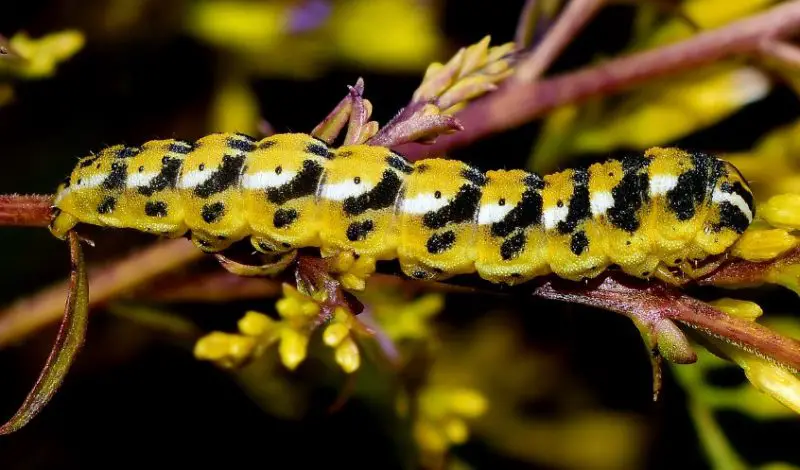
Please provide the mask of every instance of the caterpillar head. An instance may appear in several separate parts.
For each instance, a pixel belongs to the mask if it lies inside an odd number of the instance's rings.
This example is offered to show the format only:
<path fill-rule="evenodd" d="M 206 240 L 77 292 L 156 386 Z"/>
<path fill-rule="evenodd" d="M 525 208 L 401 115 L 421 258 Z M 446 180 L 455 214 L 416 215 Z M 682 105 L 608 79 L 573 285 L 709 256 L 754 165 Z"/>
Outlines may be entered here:
<path fill-rule="evenodd" d="M 718 176 L 710 197 L 710 203 L 712 210 L 706 220 L 703 232 L 698 236 L 701 243 L 708 252 L 714 254 L 720 253 L 733 243 L 747 228 L 755 217 L 755 207 L 753 194 L 746 180 L 736 167 L 729 163 L 720 160 L 718 164 Z"/>

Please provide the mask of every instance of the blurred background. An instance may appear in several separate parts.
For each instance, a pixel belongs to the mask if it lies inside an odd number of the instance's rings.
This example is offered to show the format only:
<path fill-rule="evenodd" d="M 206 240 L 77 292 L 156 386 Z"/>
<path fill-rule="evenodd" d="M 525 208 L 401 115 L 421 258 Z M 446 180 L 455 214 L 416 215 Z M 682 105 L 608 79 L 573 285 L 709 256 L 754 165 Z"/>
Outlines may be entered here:
<path fill-rule="evenodd" d="M 345 375 L 331 359 L 330 349 L 312 341 L 307 360 L 293 373 L 283 368 L 273 351 L 242 370 L 226 370 L 194 358 L 191 349 L 199 335 L 213 330 L 232 331 L 246 310 L 274 313 L 275 296 L 228 302 L 165 302 L 133 296 L 94 311 L 85 348 L 56 398 L 26 429 L 0 440 L 0 469 L 179 467 L 274 468 L 327 465 L 377 469 L 441 468 L 510 469 L 635 469 L 710 468 L 708 449 L 728 449 L 753 466 L 776 461 L 800 466 L 796 442 L 800 421 L 750 388 L 741 371 L 705 354 L 698 365 L 665 369 L 665 388 L 660 402 L 652 403 L 650 362 L 637 330 L 628 320 L 610 313 L 538 300 L 462 293 L 425 292 L 389 282 L 365 293 L 366 302 L 396 341 L 404 360 L 400 374 L 376 354 L 364 354 L 356 376 Z M 379 0 L 238 1 L 194 0 L 32 0 L 5 3 L 0 11 L 0 35 L 50 36 L 65 53 L 49 70 L 0 68 L 0 157 L 0 193 L 51 193 L 80 157 L 117 143 L 135 145 L 157 138 L 195 139 L 214 131 L 237 131 L 258 135 L 262 118 L 277 132 L 309 132 L 362 76 L 375 120 L 385 124 L 410 99 L 429 63 L 448 60 L 457 50 L 491 35 L 493 45 L 513 40 L 523 1 Z M 759 170 L 766 160 L 752 161 L 763 138 L 794 124 L 800 112 L 792 75 L 777 66 L 765 72 L 742 59 L 643 90 L 555 112 L 547 118 L 486 139 L 450 154 L 482 169 L 522 167 L 546 172 L 663 143 L 730 154 Z M 777 1 L 613 2 L 569 46 L 548 74 L 573 69 L 600 59 L 680 38 L 698 28 L 719 24 L 750 13 Z M 6 305 L 65 277 L 69 267 L 66 247 L 45 230 L 4 227 L 0 233 L 4 271 L 0 299 Z M 0 416 L 10 416 L 26 394 L 49 350 L 55 325 L 0 350 Z M 153 241 L 138 234 L 99 231 L 86 255 L 90 263 L 115 259 Z M 746 297 L 797 322 L 797 295 L 778 288 L 744 291 Z M 179 277 L 221 269 L 205 258 L 175 274 Z M 419 429 L 423 420 L 445 429 L 443 442 Z M 706 291 L 696 292 L 702 299 L 730 295 Z M 767 180 L 757 190 L 770 194 Z M 550 23 L 544 14 L 539 33 Z M 674 130 L 660 121 L 681 124 Z M 454 412 L 447 403 L 463 403 Z"/>

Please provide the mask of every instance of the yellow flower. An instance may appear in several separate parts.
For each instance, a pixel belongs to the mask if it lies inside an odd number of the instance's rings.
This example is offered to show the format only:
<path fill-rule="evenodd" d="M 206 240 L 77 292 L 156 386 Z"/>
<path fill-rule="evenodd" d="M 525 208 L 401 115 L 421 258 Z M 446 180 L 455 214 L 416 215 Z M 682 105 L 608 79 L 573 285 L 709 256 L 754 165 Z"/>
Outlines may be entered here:
<path fill-rule="evenodd" d="M 748 380 L 758 389 L 784 405 L 796 413 L 800 413 L 800 379 L 791 371 L 743 349 L 720 340 L 709 338 L 725 355 L 729 357 L 743 369 Z M 726 300 L 714 303 L 715 307 L 729 314 L 734 315 L 753 321 L 760 315 L 760 309 L 748 302 Z"/>
<path fill-rule="evenodd" d="M 442 294 L 434 293 L 426 294 L 415 299 L 410 300 L 383 290 L 369 297 L 369 303 L 375 317 L 388 337 L 394 341 L 398 341 L 407 339 L 418 340 L 429 338 L 431 334 L 430 321 L 432 317 L 440 312 L 444 307 L 445 300 Z"/>
<path fill-rule="evenodd" d="M 755 262 L 764 261 L 776 258 L 791 249 L 798 245 L 798 239 L 783 229 L 753 229 L 746 231 L 733 247 L 732 254 L 737 257 Z"/>
<path fill-rule="evenodd" d="M 450 447 L 466 442 L 469 436 L 467 420 L 476 418 L 484 414 L 488 406 L 487 401 L 483 395 L 476 390 L 468 388 L 437 386 L 430 386 L 421 390 L 417 398 L 419 408 L 417 418 L 414 425 L 414 435 L 415 439 L 429 460 L 438 460 Z"/>
<path fill-rule="evenodd" d="M 250 358 L 256 342 L 254 338 L 234 334 L 230 334 L 219 332 L 213 332 L 208 335 L 203 337 L 195 344 L 194 355 L 197 359 L 213 361 L 223 367 L 228 368 L 232 368 L 241 364 L 245 361 Z"/>
<path fill-rule="evenodd" d="M 532 169 L 543 172 L 550 171 L 563 156 L 584 153 L 603 153 L 620 148 L 647 148 L 669 142 L 711 125 L 729 116 L 744 106 L 765 97 L 772 85 L 766 74 L 755 68 L 723 63 L 687 73 L 640 88 L 612 106 L 605 101 L 596 101 L 576 109 L 570 108 L 562 113 L 556 112 L 547 119 L 543 135 L 537 143 L 529 164 Z"/>
<path fill-rule="evenodd" d="M 334 315 L 330 323 L 323 332 L 323 342 L 328 346 L 335 349 L 334 356 L 337 363 L 346 373 L 353 373 L 360 367 L 360 353 L 356 343 L 351 333 L 356 322 L 352 314 L 341 307 L 337 307 L 335 311 Z"/>
<path fill-rule="evenodd" d="M 0 60 L 0 72 L 8 72 L 17 76 L 30 79 L 46 78 L 52 76 L 59 64 L 70 58 L 83 48 L 85 41 L 83 34 L 76 30 L 66 30 L 61 32 L 51 33 L 39 38 L 31 38 L 25 33 L 18 33 L 9 40 L 10 47 L 20 55 L 19 59 L 14 58 L 6 60 Z"/>
<path fill-rule="evenodd" d="M 794 230 L 800 228 L 800 194 L 782 194 L 771 197 L 758 211 L 759 215 L 771 225 L 775 227 L 784 228 Z"/>
<path fill-rule="evenodd" d="M 762 315 L 763 311 L 759 305 L 753 302 L 729 298 L 722 298 L 708 303 L 730 315 L 745 319 L 750 321 L 754 321 Z"/>

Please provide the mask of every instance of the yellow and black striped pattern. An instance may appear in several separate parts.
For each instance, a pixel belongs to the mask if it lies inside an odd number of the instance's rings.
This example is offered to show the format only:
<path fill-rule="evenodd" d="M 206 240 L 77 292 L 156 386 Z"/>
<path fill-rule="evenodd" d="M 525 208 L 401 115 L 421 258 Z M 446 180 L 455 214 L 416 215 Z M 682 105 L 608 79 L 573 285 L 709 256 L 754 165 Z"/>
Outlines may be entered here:
<path fill-rule="evenodd" d="M 51 231 L 60 239 L 78 223 L 133 229 L 171 237 L 188 236 L 205 252 L 218 252 L 247 237 L 261 253 L 287 253 L 302 247 L 319 247 L 325 257 L 347 252 L 377 260 L 397 259 L 404 273 L 413 278 L 439 280 L 474 272 L 491 282 L 516 284 L 550 273 L 573 281 L 594 276 L 613 265 L 636 277 L 649 278 L 661 267 L 674 267 L 724 252 L 754 219 L 754 201 L 746 181 L 732 165 L 709 155 L 653 147 L 644 154 L 542 176 L 519 170 L 479 171 L 462 162 L 442 159 L 422 160 L 412 164 L 387 148 L 365 145 L 332 148 L 307 134 L 279 134 L 258 141 L 242 134 L 213 134 L 192 143 L 173 140 L 151 141 L 139 147 L 114 146 L 80 161 L 69 178 L 58 188 Z"/>

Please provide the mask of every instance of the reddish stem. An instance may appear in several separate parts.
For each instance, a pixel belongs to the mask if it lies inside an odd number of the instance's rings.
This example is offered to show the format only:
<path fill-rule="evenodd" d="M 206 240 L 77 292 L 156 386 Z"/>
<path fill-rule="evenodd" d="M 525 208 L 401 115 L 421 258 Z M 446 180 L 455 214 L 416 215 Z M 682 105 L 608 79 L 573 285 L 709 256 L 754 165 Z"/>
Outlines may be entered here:
<path fill-rule="evenodd" d="M 733 55 L 759 51 L 764 40 L 791 35 L 800 28 L 800 0 L 794 0 L 779 5 L 763 13 L 735 22 L 723 27 L 698 34 L 686 40 L 659 48 L 608 61 L 598 65 L 537 82 L 531 83 L 510 78 L 495 92 L 469 106 L 456 115 L 464 127 L 464 131 L 441 137 L 432 145 L 410 144 L 397 149 L 411 158 L 442 154 L 448 150 L 466 145 L 490 134 L 509 129 L 530 121 L 556 107 L 581 101 L 594 96 L 621 91 L 650 80 L 700 67 Z"/>
<path fill-rule="evenodd" d="M 53 197 L 49 195 L 0 195 L 0 225 L 9 226 L 46 227 L 50 223 Z"/>
<path fill-rule="evenodd" d="M 757 323 L 730 316 L 702 302 L 680 292 L 675 291 L 660 284 L 647 284 L 618 279 L 611 275 L 606 275 L 586 285 L 556 281 L 546 282 L 532 290 L 535 296 L 596 307 L 616 312 L 632 318 L 652 323 L 660 319 L 674 320 L 701 331 L 716 338 L 721 339 L 796 370 L 800 370 L 800 342 L 780 335 Z"/>

